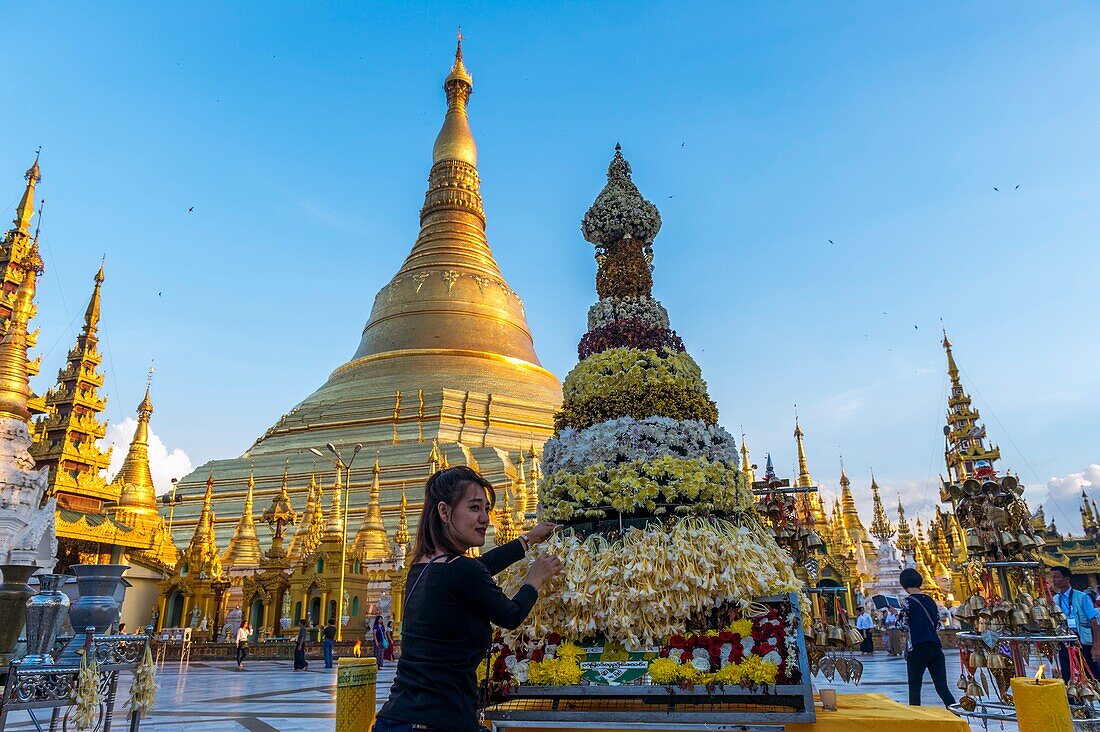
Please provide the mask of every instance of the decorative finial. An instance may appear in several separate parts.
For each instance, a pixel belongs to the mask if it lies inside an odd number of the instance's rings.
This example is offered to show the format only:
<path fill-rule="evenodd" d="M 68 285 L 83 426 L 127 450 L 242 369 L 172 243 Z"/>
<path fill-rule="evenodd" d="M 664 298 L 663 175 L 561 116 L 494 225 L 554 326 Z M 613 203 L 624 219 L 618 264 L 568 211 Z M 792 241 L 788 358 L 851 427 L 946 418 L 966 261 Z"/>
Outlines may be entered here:
<path fill-rule="evenodd" d="M 643 198 L 633 181 L 631 166 L 622 154 L 621 145 L 617 143 L 613 157 L 608 167 L 606 184 L 582 220 L 581 231 L 586 240 L 598 246 L 609 246 L 628 239 L 637 240 L 646 245 L 652 242 L 660 230 L 662 223 L 658 209 L 653 203 Z"/>

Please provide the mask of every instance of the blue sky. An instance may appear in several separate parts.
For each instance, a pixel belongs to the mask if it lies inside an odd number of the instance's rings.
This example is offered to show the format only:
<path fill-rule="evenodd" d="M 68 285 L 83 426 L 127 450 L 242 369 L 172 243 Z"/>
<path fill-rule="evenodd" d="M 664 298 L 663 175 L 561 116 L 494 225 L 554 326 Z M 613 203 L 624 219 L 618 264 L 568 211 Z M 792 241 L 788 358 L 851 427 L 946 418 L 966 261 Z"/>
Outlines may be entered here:
<path fill-rule="evenodd" d="M 826 489 L 837 485 L 839 448 L 858 493 L 866 494 L 871 465 L 891 504 L 900 492 L 911 510 L 931 511 L 939 471 L 946 381 L 938 320 L 946 320 L 965 379 L 1007 459 L 1061 527 L 1080 525 L 1072 493 L 1100 478 L 1096 422 L 1099 400 L 1096 290 L 1100 148 L 1097 142 L 1100 6 L 1093 4 L 674 3 L 199 4 L 2 5 L 0 21 L 11 40 L 0 61 L 0 207 L 12 212 L 36 146 L 42 145 L 46 274 L 39 294 L 43 390 L 48 387 L 74 337 L 101 254 L 108 258 L 103 308 L 109 418 L 121 428 L 140 399 L 149 362 L 156 359 L 154 430 L 178 465 L 237 454 L 353 353 L 375 292 L 391 277 L 415 239 L 432 146 L 445 107 L 441 89 L 459 23 L 476 89 L 469 110 L 478 142 L 490 241 L 510 284 L 523 296 L 542 363 L 562 377 L 572 366 L 594 289 L 592 248 L 579 235 L 579 220 L 599 190 L 614 143 L 621 142 L 643 193 L 658 205 L 666 223 L 656 242 L 656 292 L 703 370 L 729 430 L 746 429 L 757 462 L 770 450 L 782 472 L 793 464 L 793 404 L 798 403 L 813 473 Z"/>

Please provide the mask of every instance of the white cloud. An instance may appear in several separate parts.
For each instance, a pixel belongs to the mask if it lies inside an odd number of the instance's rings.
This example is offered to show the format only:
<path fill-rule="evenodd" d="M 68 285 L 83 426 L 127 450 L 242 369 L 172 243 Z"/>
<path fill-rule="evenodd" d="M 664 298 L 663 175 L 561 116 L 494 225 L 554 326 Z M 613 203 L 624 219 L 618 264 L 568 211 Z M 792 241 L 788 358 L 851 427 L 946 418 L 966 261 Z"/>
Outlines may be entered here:
<path fill-rule="evenodd" d="M 149 428 L 149 456 L 150 468 L 157 495 L 170 491 L 172 478 L 181 478 L 192 471 L 192 463 L 189 457 L 182 449 L 176 448 L 170 452 L 160 438 Z M 105 447 L 113 447 L 113 451 L 108 469 L 108 476 L 111 481 L 121 468 L 137 425 L 137 420 L 131 417 L 117 423 L 111 424 L 103 441 Z"/>
<path fill-rule="evenodd" d="M 1082 492 L 1100 488 L 1100 464 L 1093 463 L 1087 466 L 1084 470 L 1059 477 L 1055 476 L 1048 479 L 1045 486 L 1028 487 L 1025 496 L 1033 510 L 1042 504 L 1047 519 L 1055 518 L 1060 532 L 1078 534 L 1082 531 L 1080 512 L 1080 497 Z M 1089 493 L 1090 499 L 1100 498 L 1093 493 Z"/>

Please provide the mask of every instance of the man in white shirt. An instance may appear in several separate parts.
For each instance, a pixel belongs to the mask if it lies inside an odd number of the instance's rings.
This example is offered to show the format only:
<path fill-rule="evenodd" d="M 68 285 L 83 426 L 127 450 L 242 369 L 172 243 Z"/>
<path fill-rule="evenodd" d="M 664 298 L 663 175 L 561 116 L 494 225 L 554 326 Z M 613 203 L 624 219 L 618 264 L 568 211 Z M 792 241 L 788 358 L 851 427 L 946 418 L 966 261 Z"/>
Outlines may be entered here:
<path fill-rule="evenodd" d="M 861 633 L 863 637 L 860 647 L 861 655 L 873 655 L 874 651 L 872 631 L 874 627 L 874 621 L 872 615 L 863 607 L 857 608 L 860 612 L 856 622 L 856 627 Z"/>

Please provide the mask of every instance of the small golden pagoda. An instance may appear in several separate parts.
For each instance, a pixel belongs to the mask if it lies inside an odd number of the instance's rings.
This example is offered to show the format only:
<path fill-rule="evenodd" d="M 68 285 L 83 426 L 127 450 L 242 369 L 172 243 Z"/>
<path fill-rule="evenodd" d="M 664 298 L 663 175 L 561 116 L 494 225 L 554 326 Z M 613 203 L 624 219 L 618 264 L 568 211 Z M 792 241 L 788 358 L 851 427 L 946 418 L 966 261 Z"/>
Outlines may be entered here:
<path fill-rule="evenodd" d="M 304 556 L 311 555 L 320 542 L 324 526 L 323 509 L 321 503 L 322 494 L 315 475 L 311 473 L 305 507 L 302 513 L 302 523 L 294 533 L 287 554 L 292 561 L 298 561 Z M 287 486 L 288 475 L 284 472 L 284 486 Z"/>
<path fill-rule="evenodd" d="M 863 565 L 860 569 L 862 574 L 869 577 L 877 557 L 877 548 L 870 535 L 862 523 L 854 499 L 849 480 L 844 469 L 842 461 L 840 482 L 841 488 L 841 521 L 847 534 L 852 542 L 858 546 L 863 558 Z"/>
<path fill-rule="evenodd" d="M 361 526 L 355 536 L 351 550 L 358 559 L 363 562 L 388 561 L 393 558 L 393 553 L 383 520 L 380 499 L 380 466 L 376 457 L 373 469 L 373 479 L 370 494 L 370 500 Z"/>
<path fill-rule="evenodd" d="M 149 462 L 148 447 L 149 424 L 153 409 L 150 393 L 151 383 L 137 409 L 137 425 L 122 466 L 111 485 L 118 496 L 117 503 L 108 509 L 109 514 L 117 524 L 130 529 L 121 562 L 129 564 L 137 563 L 165 573 L 173 570 L 179 558 L 179 552 L 172 542 L 166 523 L 159 513 L 157 499 Z"/>
<path fill-rule="evenodd" d="M 477 163 L 477 151 L 466 110 L 474 85 L 459 48 L 443 86 L 448 107 L 433 149 L 426 196 L 420 214 L 420 234 L 399 271 L 379 291 L 352 359 L 334 370 L 326 383 L 289 411 L 240 457 L 213 461 L 180 480 L 175 528 L 181 541 L 193 531 L 201 512 L 202 480 L 212 468 L 220 478 L 212 503 L 220 518 L 213 527 L 223 545 L 228 542 L 243 508 L 245 479 L 254 464 L 256 500 L 262 501 L 278 490 L 284 464 L 289 460 L 290 493 L 300 507 L 306 503 L 309 477 L 316 466 L 308 450 L 331 443 L 347 458 L 356 443 L 379 455 L 378 501 L 385 524 L 398 514 L 402 484 L 423 485 L 427 464 L 468 464 L 481 472 L 500 491 L 510 489 L 517 477 L 516 454 L 541 443 L 553 432 L 553 418 L 561 400 L 560 383 L 539 363 L 520 297 L 507 283 L 488 244 Z M 351 471 L 349 522 L 358 528 L 369 508 L 374 477 L 368 466 L 356 462 Z M 419 510 L 409 518 L 415 533 Z M 342 518 L 328 513 L 329 527 Z M 527 506 L 514 506 L 521 514 Z"/>
<path fill-rule="evenodd" d="M 1100 514 L 1095 501 L 1091 501 L 1083 488 L 1081 496 L 1082 535 L 1064 535 L 1058 531 L 1053 521 L 1049 526 L 1045 524 L 1041 506 L 1033 517 L 1032 525 L 1039 524 L 1039 533 L 1045 541 L 1040 554 L 1041 560 L 1049 566 L 1065 566 L 1070 568 L 1074 574 L 1074 587 L 1083 590 L 1089 587 L 1095 588 L 1100 587 Z"/>
<path fill-rule="evenodd" d="M 222 558 L 222 566 L 232 575 L 259 569 L 263 555 L 258 538 L 253 514 L 255 477 L 250 473 L 247 483 L 247 491 L 244 505 L 236 529 Z"/>

